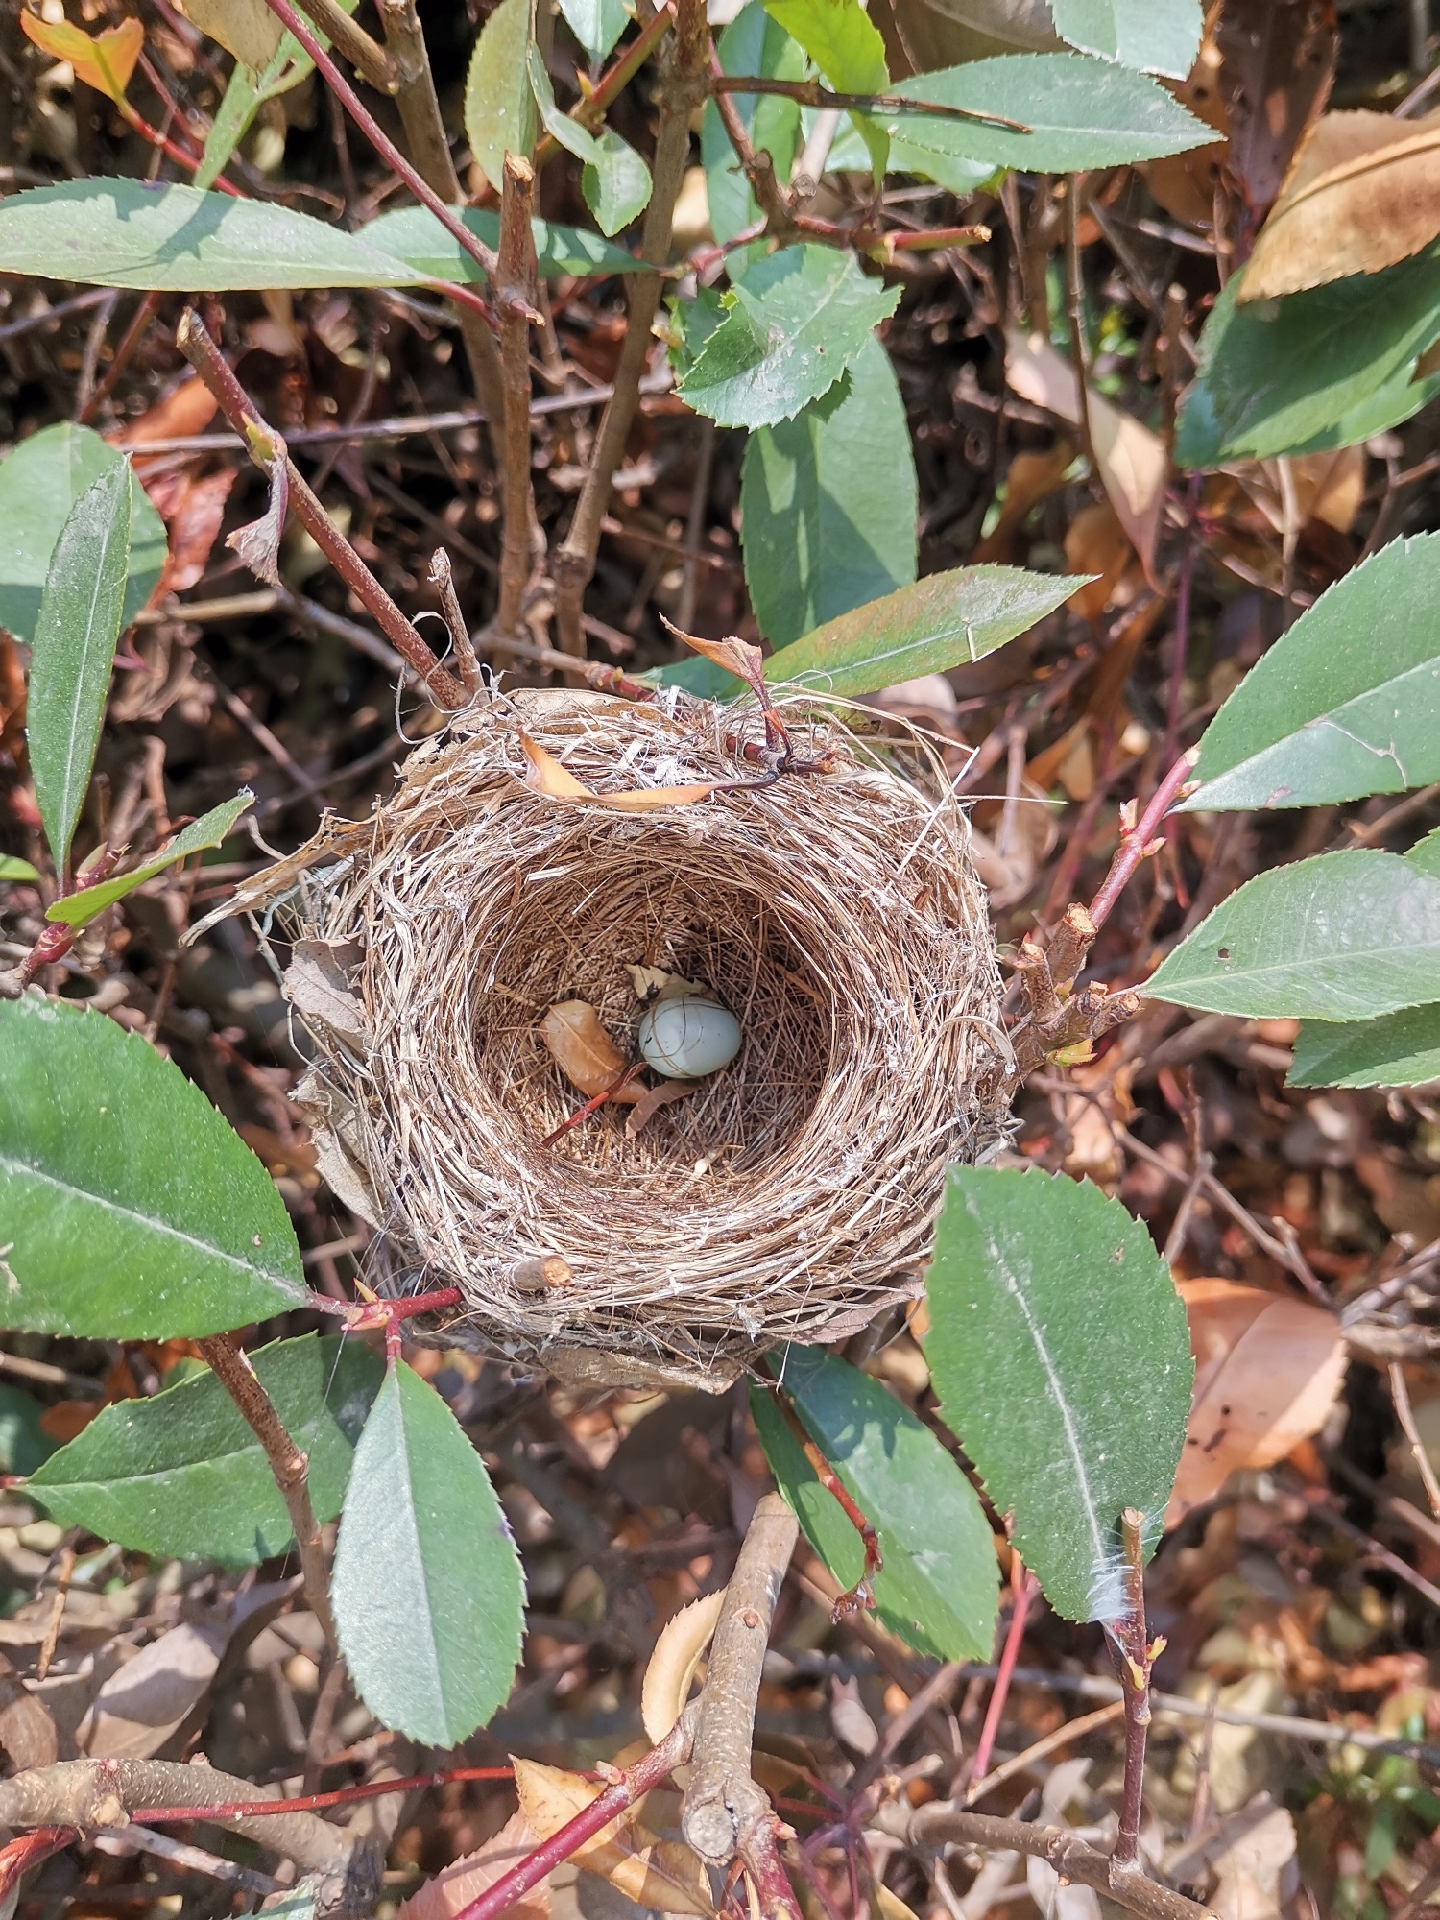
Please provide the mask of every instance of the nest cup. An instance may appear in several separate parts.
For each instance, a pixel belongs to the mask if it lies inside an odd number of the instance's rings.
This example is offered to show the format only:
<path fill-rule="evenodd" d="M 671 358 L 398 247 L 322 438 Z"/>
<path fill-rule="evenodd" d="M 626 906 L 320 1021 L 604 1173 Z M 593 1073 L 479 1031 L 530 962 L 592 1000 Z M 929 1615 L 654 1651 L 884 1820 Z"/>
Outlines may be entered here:
<path fill-rule="evenodd" d="M 680 807 L 635 813 L 550 797 L 531 786 L 521 730 L 596 793 L 758 776 L 743 747 L 764 739 L 758 714 L 671 695 L 651 705 L 574 692 L 526 689 L 470 712 L 406 762 L 397 794 L 360 827 L 331 828 L 236 904 L 286 897 L 297 944 L 286 986 L 317 1048 L 300 1091 L 331 1187 L 380 1229 L 383 1291 L 459 1286 L 468 1307 L 432 1322 L 430 1339 L 494 1352 L 575 1381 L 720 1387 L 777 1342 L 837 1340 L 918 1291 L 948 1161 L 982 1159 L 1002 1138 L 1010 1054 L 998 1022 L 1000 985 L 983 890 L 969 862 L 967 823 L 922 744 L 866 744 L 810 706 L 787 713 L 796 755 L 828 766 Z M 641 1012 L 636 968 L 684 976 L 730 1008 L 743 1030 L 736 1059 L 630 1132 L 631 1108 L 611 1104 L 544 1144 L 584 1102 L 545 1047 L 541 1021 L 558 1001 L 588 1000 L 628 1062 Z"/>

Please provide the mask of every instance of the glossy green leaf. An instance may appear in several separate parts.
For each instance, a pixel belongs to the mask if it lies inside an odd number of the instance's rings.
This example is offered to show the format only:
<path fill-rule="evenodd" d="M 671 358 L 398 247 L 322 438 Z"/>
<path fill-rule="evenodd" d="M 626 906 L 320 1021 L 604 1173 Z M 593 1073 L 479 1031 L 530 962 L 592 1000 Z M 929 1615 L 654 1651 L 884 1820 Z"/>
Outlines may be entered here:
<path fill-rule="evenodd" d="M 916 569 L 917 484 L 906 415 L 889 357 L 874 337 L 867 339 L 840 382 L 790 421 L 756 430 L 747 441 L 742 476 L 741 509 L 746 578 L 759 629 L 778 648 L 827 621 L 914 581 Z"/>
<path fill-rule="evenodd" d="M 960 1467 L 930 1430 L 886 1388 L 838 1357 L 817 1349 L 789 1345 L 777 1358 L 776 1368 L 803 1424 L 859 1508 L 876 1528 L 883 1566 L 873 1585 L 880 1620 L 919 1651 L 940 1659 L 987 1659 L 993 1651 L 998 1575 L 992 1533 L 978 1497 Z M 859 1536 L 833 1496 L 822 1486 L 766 1387 L 752 1383 L 751 1404 L 760 1438 L 781 1491 L 800 1520 L 806 1536 L 837 1580 L 850 1590 L 862 1575 L 864 1554 Z"/>
<path fill-rule="evenodd" d="M 239 795 L 213 809 L 173 837 L 163 849 L 136 868 L 56 901 L 47 911 L 46 919 L 79 928 L 149 879 L 192 853 L 221 846 L 239 817 L 253 802 L 254 796 L 250 789 L 243 789 Z"/>
<path fill-rule="evenodd" d="M 43 591 L 53 554 L 66 521 L 79 498 L 95 481 L 125 464 L 124 458 L 89 428 L 66 421 L 44 429 L 19 444 L 0 465 L 0 624 L 18 639 L 32 643 Z M 166 531 L 146 494 L 132 475 L 131 488 L 129 576 L 125 592 L 122 630 L 146 604 L 156 588 L 166 556 Z M 16 200 L 0 201 L 0 222 Z"/>
<path fill-rule="evenodd" d="M 1004 56 L 913 76 L 889 89 L 906 98 L 1004 115 L 1030 129 L 1022 134 L 971 120 L 938 118 L 912 113 L 883 116 L 892 134 L 891 168 L 949 182 L 943 169 L 961 160 L 1036 172 L 1067 172 L 1123 164 L 1180 152 L 1214 139 L 1214 133 L 1177 104 L 1158 82 L 1122 66 L 1060 53 Z"/>
<path fill-rule="evenodd" d="M 893 313 L 900 293 L 866 274 L 849 252 L 807 245 L 786 249 L 753 262 L 742 281 L 725 296 L 726 315 L 681 383 L 680 391 L 691 406 L 722 425 L 755 427 L 789 419 L 835 384 L 881 320 Z"/>
<path fill-rule="evenodd" d="M 518 1658 L 523 1621 L 523 1576 L 512 1537 L 482 1462 L 438 1393 L 401 1362 L 380 1389 L 355 1455 L 335 1556 L 332 1597 L 340 1645 L 359 1693 L 382 1724 L 435 1747 L 451 1747 L 486 1722 L 508 1695 Z"/>
<path fill-rule="evenodd" d="M 0 1383 L 0 1472 L 22 1476 L 33 1474 L 56 1449 L 57 1443 L 40 1427 L 41 1405 L 29 1395 L 7 1384 Z"/>
<path fill-rule="evenodd" d="M 1359 850 L 1326 854 L 1257 875 L 1227 899 L 1169 955 L 1144 988 L 1150 996 L 1184 1005 L 1253 1018 L 1295 1017 L 1339 1021 L 1368 1018 L 1433 1001 L 1440 976 L 1440 883 L 1395 854 Z"/>
<path fill-rule="evenodd" d="M 15 856 L 0 856 L 0 881 L 17 882 L 26 882 L 38 880 L 39 874 L 30 862 Z"/>
<path fill-rule="evenodd" d="M 474 159 L 495 191 L 501 190 L 505 152 L 528 157 L 535 143 L 535 115 L 526 64 L 530 44 L 531 0 L 501 0 L 483 24 L 469 63 L 464 102 L 464 122 Z"/>
<path fill-rule="evenodd" d="M 595 155 L 582 169 L 582 189 L 587 205 L 605 234 L 613 235 L 632 223 L 648 204 L 652 189 L 651 175 L 643 159 L 618 133 L 606 126 L 595 137 Z"/>
<path fill-rule="evenodd" d="M 715 47 L 724 73 L 799 81 L 805 74 L 805 57 L 799 45 L 755 0 L 751 0 L 720 35 Z M 740 170 L 714 100 L 706 104 L 701 137 L 701 153 L 706 175 L 710 229 L 716 241 L 723 244 L 760 221 L 761 212 L 745 174 Z M 756 150 L 770 152 L 778 180 L 788 182 L 801 139 L 801 110 L 796 102 L 781 96 L 736 94 L 730 99 Z M 742 277 L 751 260 L 769 252 L 769 242 L 757 242 L 728 254 L 726 264 L 732 282 Z"/>
<path fill-rule="evenodd" d="M 52 556 L 34 630 L 27 707 L 27 738 L 37 805 L 57 870 L 68 871 L 71 841 L 87 791 L 109 691 L 112 664 L 121 628 L 130 555 L 131 473 L 123 459 L 100 476 L 76 501 L 61 531 Z"/>
<path fill-rule="evenodd" d="M 1440 1081 L 1440 1003 L 1410 1007 L 1369 1021 L 1334 1021 L 1302 1020 L 1286 1084 L 1299 1087 L 1337 1086 L 1350 1088 L 1418 1086 Z"/>
<path fill-rule="evenodd" d="M 927 1284 L 930 1327 L 924 1343 L 943 1417 L 974 1463 L 997 1510 L 1013 1515 L 1015 1543 L 1055 1610 L 1074 1620 L 1114 1618 L 1119 1606 L 1120 1517 L 1130 1507 L 1144 1515 L 1147 1549 L 1155 1546 L 1184 1441 L 1193 1375 L 1185 1311 L 1164 1261 L 1143 1225 L 1091 1184 L 1041 1172 L 952 1167 Z"/>
<path fill-rule="evenodd" d="M 1050 0 L 1057 33 L 1072 46 L 1106 60 L 1182 80 L 1188 76 L 1199 46 L 1203 26 L 1200 0 Z"/>
<path fill-rule="evenodd" d="M 248 1567 L 286 1550 L 294 1538 L 291 1523 L 265 1453 L 222 1384 L 205 1368 L 150 1399 L 131 1399 L 107 1407 L 33 1476 L 30 1487 L 53 1518 L 141 1552 Z M 307 1455 L 310 1501 L 321 1524 L 340 1512 L 355 1447 L 385 1373 L 382 1361 L 360 1340 L 311 1334 L 270 1344 L 249 1356 L 287 1431 Z"/>
<path fill-rule="evenodd" d="M 631 20 L 631 15 L 623 0 L 560 0 L 561 12 L 574 35 L 594 63 L 604 61 Z"/>
<path fill-rule="evenodd" d="M 274 202 L 237 198 L 180 184 L 93 178 L 24 191 L 0 202 L 0 272 L 45 274 L 114 287 L 182 292 L 321 287 L 379 287 L 423 284 L 429 276 L 382 252 L 364 238 Z"/>
<path fill-rule="evenodd" d="M 190 1337 L 231 1329 L 304 1305 L 306 1296 L 295 1234 L 279 1195 L 261 1163 L 178 1068 L 101 1013 L 28 997 L 0 1004 L 0 1211 L 4 1246 L 0 1322 L 11 1328 L 120 1339 Z"/>
<path fill-rule="evenodd" d="M 1196 776 L 1202 785 L 1184 806 L 1209 810 L 1320 805 L 1402 790 L 1440 779 L 1440 533 L 1394 541 L 1331 586 L 1260 659 L 1214 717 L 1203 738 Z"/>
<path fill-rule="evenodd" d="M 1280 300 L 1238 305 L 1239 275 L 1221 292 L 1201 337 L 1199 374 L 1185 396 L 1177 427 L 1176 457 L 1184 467 L 1208 468 L 1240 458 L 1259 458 L 1354 445 L 1412 416 L 1440 390 L 1440 375 L 1417 381 L 1412 378 L 1420 354 L 1440 336 L 1440 241 L 1421 253 L 1381 272 L 1339 280 Z"/>
<path fill-rule="evenodd" d="M 483 270 L 426 208 L 415 206 L 384 214 L 363 229 L 370 243 L 428 276 L 462 284 L 484 280 Z M 572 275 L 585 277 L 645 271 L 644 265 L 632 254 L 588 230 L 536 220 L 532 221 L 539 273 L 544 277 Z M 493 210 L 460 207 L 452 209 L 469 231 L 491 248 L 499 247 L 499 215 Z"/>
<path fill-rule="evenodd" d="M 884 93 L 890 86 L 883 39 L 859 0 L 763 0 L 767 11 L 799 44 L 836 91 L 858 94 Z M 849 119 L 868 150 L 878 182 L 886 169 L 889 143 L 882 121 L 867 113 L 852 112 Z"/>

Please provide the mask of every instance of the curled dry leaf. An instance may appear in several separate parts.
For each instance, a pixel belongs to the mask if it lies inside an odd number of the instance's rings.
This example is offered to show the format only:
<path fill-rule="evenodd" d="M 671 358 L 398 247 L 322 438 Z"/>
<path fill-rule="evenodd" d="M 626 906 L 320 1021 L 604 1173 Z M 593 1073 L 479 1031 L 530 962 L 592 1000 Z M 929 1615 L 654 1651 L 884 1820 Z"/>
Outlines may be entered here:
<path fill-rule="evenodd" d="M 528 733 L 521 729 L 519 736 L 522 748 L 531 767 L 525 780 L 536 791 L 556 799 L 593 798 L 592 790 L 568 772 L 556 758 L 538 744 Z"/>
<path fill-rule="evenodd" d="M 531 1854 L 541 1842 L 522 1812 L 517 1811 L 500 1831 L 476 1851 L 454 1861 L 400 1905 L 395 1920 L 450 1920 L 481 1896 L 494 1882 Z M 517 1898 L 506 1910 L 516 1920 L 549 1920 L 551 1909 L 549 1878 Z"/>
<path fill-rule="evenodd" d="M 572 1085 L 591 1098 L 608 1090 L 627 1066 L 591 1003 L 574 999 L 554 1005 L 542 1019 L 540 1031 L 546 1046 Z M 640 1099 L 644 1090 L 632 1084 L 615 1091 L 614 1101 L 634 1102 Z"/>
<path fill-rule="evenodd" d="M 1258 239 L 1237 293 L 1241 303 L 1281 297 L 1349 276 L 1379 272 L 1425 249 L 1440 233 L 1440 111 L 1413 122 L 1366 110 L 1331 113 L 1318 120 L 1298 149 L 1279 196 Z"/>
<path fill-rule="evenodd" d="M 763 698 L 763 652 L 759 647 L 735 636 L 712 640 L 690 635 L 666 621 L 667 628 L 697 653 L 735 675 Z"/>
<path fill-rule="evenodd" d="M 1109 500 L 1083 507 L 1072 519 L 1065 538 L 1066 561 L 1070 572 L 1096 576 L 1069 598 L 1067 604 L 1098 630 L 1100 617 L 1110 605 L 1134 548 Z"/>
<path fill-rule="evenodd" d="M 282 585 L 278 567 L 280 542 L 284 531 L 288 509 L 288 472 L 284 451 L 277 443 L 276 456 L 270 471 L 270 492 L 266 514 L 235 529 L 227 536 L 225 544 L 263 581 L 278 588 Z"/>
<path fill-rule="evenodd" d="M 1201 1278 L 1178 1285 L 1187 1308 L 1196 1378 L 1184 1452 L 1165 1518 L 1166 1528 L 1174 1527 L 1191 1509 L 1212 1499 L 1232 1472 L 1272 1466 L 1323 1425 L 1343 1381 L 1347 1349 L 1334 1316 L 1319 1306 L 1219 1279 Z"/>
<path fill-rule="evenodd" d="M 620 791 L 615 793 L 597 793 L 580 781 L 522 729 L 519 737 L 530 766 L 526 783 L 535 791 L 553 799 L 570 802 L 580 801 L 616 810 L 636 812 L 654 811 L 694 804 L 708 798 L 714 790 L 714 783 Z"/>
<path fill-rule="evenodd" d="M 712 1636 L 724 1602 L 724 1590 L 700 1598 L 681 1609 L 666 1624 L 658 1638 L 644 1676 L 641 1705 L 642 1720 L 647 1737 L 656 1746 L 669 1734 L 687 1701 L 697 1666 Z"/>
<path fill-rule="evenodd" d="M 601 1876 L 636 1903 L 663 1912 L 708 1916 L 713 1912 L 705 1872 L 697 1856 L 681 1843 L 656 1840 L 631 1815 L 617 1818 L 572 1853 L 575 1864 Z M 604 1790 L 581 1775 L 515 1757 L 516 1788 L 522 1812 L 541 1840 L 551 1838 Z"/>
<path fill-rule="evenodd" d="M 632 1113 L 627 1119 L 625 1129 L 627 1138 L 635 1138 L 662 1107 L 684 1098 L 697 1089 L 699 1083 L 693 1080 L 689 1082 L 664 1080 L 652 1088 L 639 1090 Z"/>
<path fill-rule="evenodd" d="M 144 42 L 144 29 L 140 20 L 133 17 L 92 37 L 68 21 L 50 22 L 22 9 L 19 16 L 22 29 L 30 40 L 55 59 L 70 62 L 77 80 L 108 96 L 115 104 L 124 106 L 128 83 Z"/>

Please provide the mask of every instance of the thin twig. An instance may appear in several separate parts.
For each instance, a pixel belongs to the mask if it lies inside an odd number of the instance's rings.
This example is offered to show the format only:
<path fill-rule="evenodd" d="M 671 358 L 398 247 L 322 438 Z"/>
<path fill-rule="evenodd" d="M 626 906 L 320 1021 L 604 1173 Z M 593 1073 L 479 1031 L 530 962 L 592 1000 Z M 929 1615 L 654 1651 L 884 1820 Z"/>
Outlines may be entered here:
<path fill-rule="evenodd" d="M 964 1803 L 967 1810 L 1002 1784 L 1027 1770 L 1059 1748 L 1112 1723 L 1124 1715 L 1125 1703 L 1122 1699 L 1110 1703 L 1089 1714 L 1067 1722 L 1018 1754 L 996 1767 L 984 1778 L 967 1790 Z"/>
<path fill-rule="evenodd" d="M 1064 199 L 1064 233 L 1070 354 L 1076 389 L 1078 426 L 1081 444 L 1092 478 L 1098 478 L 1091 425 L 1087 345 L 1085 336 L 1083 275 L 1078 240 L 1078 203 L 1085 176 L 1073 173 L 1068 179 Z"/>
<path fill-rule="evenodd" d="M 1013 1596 L 1011 1618 L 986 1715 L 969 1770 L 972 1776 L 984 1773 L 988 1767 L 1023 1640 L 1029 1606 L 1040 1586 L 1012 1549 L 1011 1583 Z"/>
<path fill-rule="evenodd" d="M 1150 1644 L 1146 1628 L 1143 1577 L 1143 1514 L 1129 1507 L 1121 1514 L 1123 1611 L 1107 1630 L 1121 1687 L 1125 1719 L 1125 1746 L 1121 1812 L 1113 1856 L 1114 1869 L 1139 1872 L 1139 1834 L 1142 1815 L 1145 1748 L 1150 1717 L 1149 1687 L 1151 1666 L 1160 1648 Z"/>
<path fill-rule="evenodd" d="M 531 565 L 531 527 L 535 517 L 531 476 L 529 323 L 526 314 L 533 305 L 537 266 L 532 224 L 535 172 L 526 158 L 509 152 L 504 155 L 497 287 L 505 292 L 500 330 L 504 396 L 504 503 L 496 638 L 500 641 L 517 632 L 523 595 Z"/>
<path fill-rule="evenodd" d="M 1097 932 L 1107 918 L 1126 883 L 1147 853 L 1156 851 L 1155 836 L 1170 806 L 1181 796 L 1199 756 L 1197 748 L 1179 757 L 1169 770 L 1136 826 L 1122 833 L 1121 843 L 1106 879 L 1090 904 L 1090 918 Z"/>
<path fill-rule="evenodd" d="M 1021 135 L 1033 131 L 1026 124 L 996 113 L 919 100 L 897 94 L 837 92 L 816 81 L 778 79 L 773 77 L 724 75 L 713 75 L 709 83 L 712 95 L 737 94 L 782 96 L 810 109 L 920 114 L 934 118 L 953 118 L 978 123 Z"/>

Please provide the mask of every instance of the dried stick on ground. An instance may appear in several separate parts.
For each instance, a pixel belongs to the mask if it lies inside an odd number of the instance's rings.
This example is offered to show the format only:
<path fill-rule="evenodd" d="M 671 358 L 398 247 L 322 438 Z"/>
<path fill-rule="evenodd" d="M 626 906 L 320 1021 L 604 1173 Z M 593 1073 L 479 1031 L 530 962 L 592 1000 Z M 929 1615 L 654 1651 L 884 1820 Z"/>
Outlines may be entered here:
<path fill-rule="evenodd" d="M 337 1643 L 329 1599 L 329 1572 L 323 1540 L 308 1492 L 307 1455 L 294 1441 L 234 1336 L 220 1335 L 201 1339 L 198 1344 L 203 1355 L 262 1446 L 294 1529 L 307 1601 L 321 1625 L 333 1656 Z"/>
<path fill-rule="evenodd" d="M 659 271 L 631 276 L 627 328 L 614 378 L 614 394 L 602 419 L 587 475 L 569 529 L 554 559 L 561 650 L 572 656 L 582 657 L 586 648 L 581 620 L 584 592 L 592 574 L 614 470 L 619 464 L 639 400 L 639 383 L 645 369 L 663 281 Z M 709 39 L 704 0 L 677 0 L 676 28 L 662 71 L 660 124 L 653 170 L 653 188 L 644 226 L 640 256 L 651 268 L 662 269 L 668 261 L 674 209 L 683 181 L 689 150 L 691 114 L 704 103 Z"/>
<path fill-rule="evenodd" d="M 533 231 L 534 170 L 526 158 L 506 152 L 503 167 L 498 286 L 501 292 L 501 354 L 505 394 L 503 439 L 504 515 L 496 631 L 502 637 L 517 633 L 523 593 L 531 565 L 531 527 L 535 517 L 531 476 L 529 324 L 524 311 L 533 304 L 537 267 Z"/>

